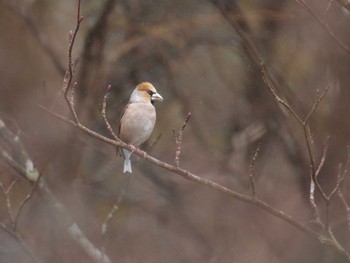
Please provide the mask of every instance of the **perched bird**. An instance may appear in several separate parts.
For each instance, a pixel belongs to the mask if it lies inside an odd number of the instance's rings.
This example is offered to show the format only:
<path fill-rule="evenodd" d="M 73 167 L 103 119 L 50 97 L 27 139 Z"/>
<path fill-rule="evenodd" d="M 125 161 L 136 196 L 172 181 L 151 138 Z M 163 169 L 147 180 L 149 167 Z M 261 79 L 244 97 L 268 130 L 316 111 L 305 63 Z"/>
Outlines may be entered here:
<path fill-rule="evenodd" d="M 156 113 L 155 108 L 153 105 L 155 101 L 163 101 L 162 97 L 156 90 L 152 84 L 147 82 L 144 82 L 136 86 L 130 97 L 130 99 L 123 112 L 120 122 L 118 134 L 120 139 L 126 143 L 130 144 L 137 147 L 144 143 L 150 136 L 153 130 L 156 120 Z M 131 163 L 130 159 L 132 152 L 122 148 L 122 154 L 124 158 L 124 164 L 123 173 L 128 172 L 132 173 Z"/>

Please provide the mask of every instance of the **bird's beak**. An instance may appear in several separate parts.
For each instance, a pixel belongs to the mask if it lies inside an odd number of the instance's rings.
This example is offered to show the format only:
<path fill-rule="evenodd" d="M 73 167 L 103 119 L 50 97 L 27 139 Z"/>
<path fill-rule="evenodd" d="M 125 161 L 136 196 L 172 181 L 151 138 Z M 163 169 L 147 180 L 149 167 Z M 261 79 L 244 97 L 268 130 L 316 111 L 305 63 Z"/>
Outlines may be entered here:
<path fill-rule="evenodd" d="M 158 93 L 154 93 L 152 96 L 152 100 L 155 101 L 161 101 L 162 102 L 163 101 L 163 97 L 159 94 Z"/>

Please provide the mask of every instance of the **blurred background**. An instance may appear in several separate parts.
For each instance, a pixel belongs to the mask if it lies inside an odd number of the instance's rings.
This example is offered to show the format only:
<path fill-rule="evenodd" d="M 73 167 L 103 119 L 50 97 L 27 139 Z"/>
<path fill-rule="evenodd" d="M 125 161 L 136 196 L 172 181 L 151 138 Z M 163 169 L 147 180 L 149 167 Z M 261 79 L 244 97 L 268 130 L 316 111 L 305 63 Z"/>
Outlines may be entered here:
<path fill-rule="evenodd" d="M 339 164 L 345 166 L 350 130 L 349 114 L 350 110 L 350 51 L 340 45 L 334 38 L 350 45 L 349 23 L 350 15 L 346 8 L 339 4 L 347 1 L 307 0 L 308 5 L 321 22 L 325 20 L 335 37 L 331 36 L 310 13 L 293 0 L 243 0 L 239 1 L 221 0 L 204 1 L 194 0 L 81 0 L 81 13 L 84 17 L 73 51 L 75 81 L 78 82 L 75 105 L 81 122 L 96 132 L 109 136 L 100 115 L 101 104 L 108 84 L 113 86 L 107 102 L 107 117 L 116 131 L 122 110 L 135 86 L 142 81 L 152 82 L 165 101 L 156 105 L 157 123 L 152 136 L 143 148 L 151 155 L 173 165 L 176 147 L 173 131 L 180 129 L 188 113 L 192 114 L 183 138 L 180 166 L 198 175 L 245 194 L 250 194 L 249 167 L 256 148 L 262 145 L 255 167 L 256 194 L 274 207 L 291 215 L 297 220 L 317 230 L 317 226 L 312 225 L 313 214 L 309 204 L 310 164 L 302 128 L 288 112 L 276 103 L 268 89 L 246 43 L 239 32 L 249 36 L 276 84 L 277 93 L 304 119 L 315 102 L 317 91 L 330 90 L 310 121 L 314 153 L 318 164 L 327 142 L 329 146 L 327 157 L 318 180 L 328 194 L 336 184 Z M 68 210 L 88 239 L 116 262 L 342 262 L 339 256 L 292 226 L 248 204 L 242 203 L 212 190 L 188 181 L 136 156 L 132 158 L 134 174 L 122 174 L 122 158 L 117 158 L 113 147 L 89 137 L 34 106 L 39 104 L 65 116 L 71 116 L 62 95 L 63 78 L 67 67 L 68 32 L 76 27 L 77 1 L 24 0 L 20 1 L 0 0 L 0 117 L 21 140 L 51 189 Z M 93 262 L 77 244 L 69 238 L 50 211 L 40 193 L 36 193 L 23 209 L 18 222 L 18 229 L 23 241 L 39 262 Z M 350 231 L 343 202 L 336 195 L 330 206 L 330 223 L 337 240 L 350 252 Z M 34 262 L 12 234 L 0 229 L 0 262 Z M 10 193 L 11 211 L 15 215 L 24 197 L 31 191 L 31 184 L 19 178 Z M 5 162 L 0 161 L 0 182 L 6 190 L 18 176 Z M 5 195 L 0 194 L 0 218 L 4 227 L 10 225 Z M 115 203 L 120 208 L 110 222 L 107 234 L 101 234 L 101 226 Z M 348 175 L 342 187 L 346 201 L 350 202 L 350 180 Z M 324 219 L 325 204 L 316 193 L 316 202 Z"/>

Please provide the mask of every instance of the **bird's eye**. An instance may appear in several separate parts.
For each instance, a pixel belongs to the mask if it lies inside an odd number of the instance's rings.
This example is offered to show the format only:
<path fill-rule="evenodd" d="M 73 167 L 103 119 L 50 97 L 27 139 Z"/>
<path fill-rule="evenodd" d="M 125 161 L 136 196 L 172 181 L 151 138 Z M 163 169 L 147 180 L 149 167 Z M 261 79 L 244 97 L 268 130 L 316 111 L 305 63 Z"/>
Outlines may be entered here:
<path fill-rule="evenodd" d="M 147 90 L 147 93 L 151 96 L 155 93 L 151 90 Z"/>

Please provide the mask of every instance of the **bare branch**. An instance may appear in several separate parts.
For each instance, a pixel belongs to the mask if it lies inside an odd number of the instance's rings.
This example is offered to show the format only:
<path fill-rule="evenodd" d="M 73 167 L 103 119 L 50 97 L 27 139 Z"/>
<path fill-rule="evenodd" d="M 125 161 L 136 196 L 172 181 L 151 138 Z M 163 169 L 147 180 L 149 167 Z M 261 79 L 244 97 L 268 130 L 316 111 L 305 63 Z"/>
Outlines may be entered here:
<path fill-rule="evenodd" d="M 72 52 L 77 34 L 79 30 L 81 23 L 84 17 L 80 15 L 80 0 L 78 0 L 77 22 L 75 30 L 69 32 L 69 38 L 68 59 L 68 70 L 67 70 L 64 78 L 63 85 L 64 97 L 68 105 L 70 111 L 75 122 L 78 123 L 77 115 L 75 111 L 74 106 L 71 102 L 71 100 L 70 96 L 68 96 L 69 89 L 71 88 L 71 84 L 73 79 L 73 69 L 72 56 Z M 77 84 L 73 85 L 76 86 Z"/>
<path fill-rule="evenodd" d="M 260 151 L 261 145 L 259 144 L 252 159 L 250 166 L 250 172 L 249 174 L 250 178 L 250 182 L 252 191 L 252 196 L 254 197 L 256 196 L 256 192 L 254 176 L 255 166 L 256 160 Z"/>
<path fill-rule="evenodd" d="M 19 207 L 16 215 L 13 222 L 13 228 L 15 232 L 17 229 L 19 218 L 24 207 L 32 197 L 34 193 L 37 189 L 37 186 L 43 173 L 40 173 L 39 177 L 38 178 L 34 183 L 30 192 L 22 201 Z"/>
<path fill-rule="evenodd" d="M 314 195 L 315 191 L 315 184 L 313 180 L 311 178 L 310 185 L 310 190 L 309 199 L 312 210 L 313 208 L 314 217 L 312 221 L 311 222 L 316 224 L 320 226 L 323 230 L 324 229 L 324 225 L 320 217 L 320 214 L 318 208 L 316 204 Z"/>
<path fill-rule="evenodd" d="M 320 91 L 316 90 L 316 98 L 314 103 L 310 111 L 306 117 L 304 121 L 304 124 L 307 124 L 310 118 L 324 98 L 328 91 L 330 87 L 329 85 L 328 85 L 323 92 L 319 96 L 319 92 Z"/>
<path fill-rule="evenodd" d="M 14 218 L 12 212 L 12 208 L 10 196 L 10 193 L 15 184 L 16 184 L 17 180 L 16 179 L 11 182 L 12 183 L 8 186 L 7 190 L 4 185 L 0 182 L 0 187 L 5 197 L 7 210 L 8 217 L 12 223 L 14 222 Z"/>
<path fill-rule="evenodd" d="M 101 114 L 102 117 L 104 121 L 105 125 L 109 132 L 112 137 L 113 138 L 117 141 L 121 141 L 117 135 L 116 135 L 111 126 L 106 116 L 106 108 L 108 95 L 109 95 L 112 89 L 112 86 L 108 84 L 107 91 L 105 94 L 102 105 Z"/>
<path fill-rule="evenodd" d="M 267 85 L 268 89 L 276 101 L 289 111 L 296 120 L 301 124 L 303 124 L 303 121 L 290 105 L 282 99 L 281 98 L 276 92 L 273 86 L 272 85 L 273 82 L 272 82 L 271 78 L 267 72 L 265 65 L 262 63 L 261 62 L 260 67 L 261 71 L 264 81 Z"/>
<path fill-rule="evenodd" d="M 317 178 L 324 165 L 327 155 L 327 153 L 329 145 L 329 136 L 326 141 L 326 144 L 323 150 L 321 159 L 319 165 L 317 166 L 316 173 L 316 178 Z"/>
<path fill-rule="evenodd" d="M 348 230 L 350 231 L 350 205 L 346 200 L 343 193 L 341 187 L 338 192 L 338 195 L 342 202 L 345 209 L 347 222 L 348 226 Z"/>
<path fill-rule="evenodd" d="M 330 28 L 326 21 L 322 21 L 311 8 L 304 0 L 294 0 L 294 2 L 295 2 L 310 14 L 318 23 L 322 28 L 323 30 L 327 32 L 332 39 L 345 51 L 349 53 L 350 53 L 350 47 L 343 43 L 334 33 Z M 349 8 L 349 4 L 347 2 L 347 5 L 341 5 L 347 8 Z M 340 3 L 344 2 L 344 0 L 338 1 L 338 3 Z"/>
<path fill-rule="evenodd" d="M 329 1 L 328 5 L 324 14 L 323 23 L 327 23 L 328 15 L 330 9 L 334 1 L 335 0 L 329 0 Z"/>
<path fill-rule="evenodd" d="M 175 163 L 177 167 L 179 167 L 180 161 L 181 147 L 184 131 L 191 116 L 191 113 L 189 112 L 178 134 L 176 132 L 175 127 L 173 130 L 176 146 L 175 159 Z"/>

